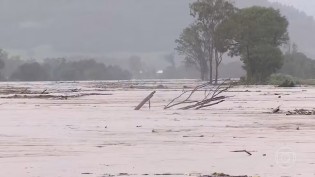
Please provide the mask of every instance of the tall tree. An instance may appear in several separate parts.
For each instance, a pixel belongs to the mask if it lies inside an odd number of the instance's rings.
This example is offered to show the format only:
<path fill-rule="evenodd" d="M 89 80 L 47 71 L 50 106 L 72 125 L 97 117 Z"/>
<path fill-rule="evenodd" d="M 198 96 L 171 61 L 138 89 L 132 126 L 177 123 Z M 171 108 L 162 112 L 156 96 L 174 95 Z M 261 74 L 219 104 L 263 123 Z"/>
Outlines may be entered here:
<path fill-rule="evenodd" d="M 219 71 L 218 73 L 219 66 L 222 60 L 222 54 L 220 50 L 218 50 L 215 44 L 215 38 L 216 33 L 215 32 L 217 28 L 223 21 L 227 19 L 235 13 L 236 9 L 233 4 L 226 0 L 198 0 L 189 6 L 191 10 L 191 15 L 196 19 L 196 23 L 201 26 L 202 32 L 202 37 L 205 47 L 207 54 L 209 66 L 209 77 L 211 84 L 213 80 L 213 62 L 215 62 L 215 84 L 218 80 Z"/>
<path fill-rule="evenodd" d="M 175 42 L 177 43 L 177 47 L 174 49 L 181 55 L 185 56 L 185 63 L 188 65 L 193 65 L 197 67 L 197 68 L 200 72 L 200 79 L 205 80 L 207 79 L 208 69 L 206 58 L 207 53 L 205 48 L 206 48 L 205 44 L 202 39 L 201 32 L 201 27 L 198 25 L 194 24 L 184 29 L 179 38 Z"/>
<path fill-rule="evenodd" d="M 286 18 L 281 15 L 279 11 L 272 8 L 258 7 L 245 8 L 239 11 L 232 17 L 221 24 L 218 29 L 223 37 L 223 33 L 225 37 L 220 43 L 228 44 L 229 54 L 232 56 L 240 56 L 244 64 L 244 68 L 247 73 L 247 80 L 251 83 L 262 83 L 269 77 L 271 73 L 281 68 L 283 55 L 279 48 L 279 47 L 287 42 L 289 38 L 287 30 L 288 26 L 288 22 Z"/>

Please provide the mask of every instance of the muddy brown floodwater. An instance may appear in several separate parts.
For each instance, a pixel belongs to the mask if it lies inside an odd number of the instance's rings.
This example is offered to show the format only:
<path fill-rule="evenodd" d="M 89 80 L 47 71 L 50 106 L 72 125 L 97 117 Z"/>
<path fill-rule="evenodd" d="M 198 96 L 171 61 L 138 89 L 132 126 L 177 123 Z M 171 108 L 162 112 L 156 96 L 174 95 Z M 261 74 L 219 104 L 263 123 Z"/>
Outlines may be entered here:
<path fill-rule="evenodd" d="M 293 115 L 287 116 L 285 112 L 296 109 L 304 109 L 313 110 L 315 106 L 315 87 L 278 88 L 271 86 L 236 86 L 223 95 L 233 96 L 220 104 L 204 110 L 197 110 L 181 111 L 172 109 L 163 111 L 163 107 L 176 96 L 181 93 L 183 86 L 190 87 L 198 82 L 190 80 L 171 81 L 107 82 L 46 82 L 24 83 L 0 83 L 0 177 L 81 177 L 132 176 L 199 176 L 222 172 L 231 175 L 242 175 L 266 177 L 295 176 L 315 177 L 315 115 Z M 136 105 L 153 90 L 157 91 L 151 102 L 151 111 L 146 104 L 140 111 L 133 110 Z M 44 91 L 51 96 L 35 97 L 22 97 L 26 94 L 37 95 Z M 271 115 L 272 110 L 280 105 L 281 112 Z M 27 93 L 19 92 L 27 89 Z"/>

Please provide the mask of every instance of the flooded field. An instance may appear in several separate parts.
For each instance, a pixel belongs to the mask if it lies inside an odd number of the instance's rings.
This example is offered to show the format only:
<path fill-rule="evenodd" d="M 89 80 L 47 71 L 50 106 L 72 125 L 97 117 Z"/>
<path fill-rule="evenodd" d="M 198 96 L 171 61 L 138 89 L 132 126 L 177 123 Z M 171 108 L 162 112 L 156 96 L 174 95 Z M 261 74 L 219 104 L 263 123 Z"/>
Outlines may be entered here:
<path fill-rule="evenodd" d="M 286 115 L 288 111 L 300 109 L 315 110 L 315 87 L 278 88 L 273 86 L 237 86 L 222 95 L 232 96 L 222 103 L 202 110 L 178 110 L 174 109 L 164 110 L 165 105 L 182 92 L 183 88 L 191 88 L 199 83 L 191 80 L 108 82 L 46 82 L 24 83 L 0 83 L 0 177 L 81 177 L 134 176 L 199 176 L 217 173 L 266 177 L 295 176 L 315 177 L 315 115 Z M 153 90 L 157 91 L 151 101 L 151 110 L 146 104 L 139 112 L 133 109 Z M 280 105 L 280 111 L 272 115 L 272 111 Z"/>

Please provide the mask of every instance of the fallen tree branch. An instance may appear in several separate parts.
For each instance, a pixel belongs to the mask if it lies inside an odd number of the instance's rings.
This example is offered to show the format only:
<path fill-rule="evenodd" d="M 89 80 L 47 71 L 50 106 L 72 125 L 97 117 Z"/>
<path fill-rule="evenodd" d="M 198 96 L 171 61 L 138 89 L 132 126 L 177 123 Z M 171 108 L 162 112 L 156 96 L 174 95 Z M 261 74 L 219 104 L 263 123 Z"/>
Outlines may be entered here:
<path fill-rule="evenodd" d="M 42 94 L 46 94 L 44 93 L 48 90 L 46 88 L 45 90 L 40 93 Z"/>
<path fill-rule="evenodd" d="M 238 150 L 236 151 L 230 151 L 233 152 L 244 152 L 248 154 L 250 157 L 252 155 L 249 151 L 245 150 Z"/>
<path fill-rule="evenodd" d="M 219 104 L 225 101 L 226 100 L 222 100 L 211 104 L 205 105 L 200 106 L 196 108 L 198 110 L 202 108 L 209 107 Z"/>
<path fill-rule="evenodd" d="M 183 107 L 177 108 L 182 110 L 195 109 L 197 110 L 203 108 L 208 107 L 224 102 L 227 97 L 225 96 L 219 96 L 224 92 L 225 92 L 233 86 L 233 84 L 232 83 L 226 84 L 226 81 L 225 81 L 219 85 L 215 86 L 214 86 L 209 82 L 207 82 L 197 86 L 192 90 L 183 91 L 180 95 L 171 100 L 163 109 L 167 109 L 181 105 Z M 197 92 L 200 92 L 203 91 L 204 95 L 202 99 L 200 100 L 193 100 L 193 99 Z"/>

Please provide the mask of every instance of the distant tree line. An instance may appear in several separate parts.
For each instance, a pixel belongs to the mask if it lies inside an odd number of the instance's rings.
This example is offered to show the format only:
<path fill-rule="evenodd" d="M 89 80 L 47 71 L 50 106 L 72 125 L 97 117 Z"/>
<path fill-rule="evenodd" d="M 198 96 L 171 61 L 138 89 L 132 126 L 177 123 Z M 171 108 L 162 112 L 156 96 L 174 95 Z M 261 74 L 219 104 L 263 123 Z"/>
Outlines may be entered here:
<path fill-rule="evenodd" d="M 51 59 L 46 59 L 42 62 L 32 61 L 24 61 L 18 58 L 9 58 L 7 53 L 2 50 L 0 52 L 0 66 L 1 80 L 14 81 L 72 81 L 95 80 L 126 80 L 131 79 L 132 75 L 127 71 L 122 69 L 118 66 L 108 66 L 103 63 L 97 62 L 95 60 L 91 59 L 76 61 L 69 61 L 63 58 Z"/>
<path fill-rule="evenodd" d="M 291 49 L 287 51 L 284 56 L 284 60 L 282 68 L 279 71 L 279 73 L 292 76 L 297 78 L 306 79 L 314 79 L 315 77 L 315 60 L 312 59 L 307 57 L 306 55 L 301 52 L 299 52 L 296 44 L 294 44 L 289 48 Z"/>
<path fill-rule="evenodd" d="M 286 44 L 289 38 L 287 30 L 288 24 L 286 17 L 282 16 L 279 11 L 272 8 L 259 7 L 257 6 L 241 9 L 237 9 L 233 4 L 226 0 L 198 0 L 190 4 L 190 11 L 195 20 L 189 27 L 185 28 L 180 36 L 176 41 L 177 45 L 176 49 L 180 55 L 185 56 L 185 63 L 196 66 L 200 72 L 200 78 L 211 82 L 217 83 L 219 74 L 219 70 L 224 54 L 234 57 L 235 56 L 239 57 L 243 63 L 243 67 L 246 72 L 246 79 L 248 83 L 264 83 L 270 75 L 280 69 L 283 63 L 283 55 L 280 48 L 283 44 Z"/>

